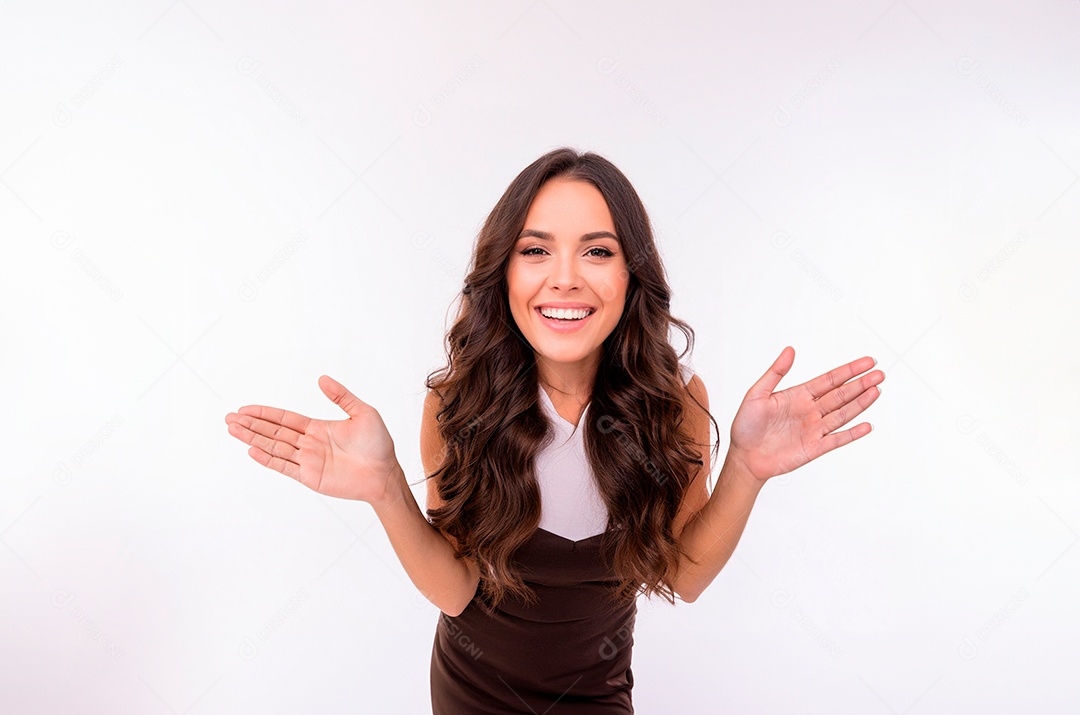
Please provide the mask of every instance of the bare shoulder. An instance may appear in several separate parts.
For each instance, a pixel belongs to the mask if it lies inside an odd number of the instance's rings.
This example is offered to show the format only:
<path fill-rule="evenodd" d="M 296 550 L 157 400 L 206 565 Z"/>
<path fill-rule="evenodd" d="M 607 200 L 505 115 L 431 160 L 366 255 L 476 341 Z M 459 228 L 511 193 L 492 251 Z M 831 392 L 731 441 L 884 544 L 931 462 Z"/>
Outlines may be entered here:
<path fill-rule="evenodd" d="M 708 419 L 707 413 L 708 407 L 708 394 L 702 378 L 691 367 L 679 362 L 679 372 L 687 388 L 684 394 L 684 403 L 688 417 L 692 419 Z M 693 399 L 689 399 L 685 396 L 690 395 Z"/>
<path fill-rule="evenodd" d="M 706 387 L 701 377 L 695 373 L 691 377 L 687 384 L 687 391 L 695 400 L 688 400 L 688 407 L 691 408 L 691 413 L 707 419 L 702 409 L 708 410 L 708 395 Z M 702 405 L 699 408 L 698 404 Z"/>
<path fill-rule="evenodd" d="M 445 443 L 438 429 L 437 415 L 442 405 L 440 397 L 432 390 L 428 390 L 424 403 L 421 425 L 420 445 L 421 459 L 426 477 L 432 475 L 439 467 L 445 457 Z M 436 509 L 443 503 L 438 498 L 436 479 L 427 479 L 427 509 Z"/>
<path fill-rule="evenodd" d="M 445 458 L 446 446 L 438 427 L 437 415 L 442 406 L 441 398 L 433 391 L 429 390 L 424 402 L 420 438 L 421 460 L 424 468 L 425 476 L 429 477 L 437 471 Z M 435 478 L 427 478 L 426 510 L 438 509 L 446 503 L 438 496 L 438 485 Z M 474 560 L 470 558 L 465 560 L 473 585 L 474 592 L 480 577 L 480 569 Z M 457 539 L 444 531 L 438 530 L 457 552 L 459 546 Z"/>
<path fill-rule="evenodd" d="M 678 537 L 688 522 L 705 506 L 709 499 L 708 478 L 711 471 L 710 458 L 710 450 L 711 444 L 708 394 L 704 382 L 697 374 L 693 374 L 687 385 L 687 395 L 694 397 L 685 399 L 685 419 L 686 431 L 692 438 L 702 464 L 696 470 L 673 524 L 673 533 Z"/>

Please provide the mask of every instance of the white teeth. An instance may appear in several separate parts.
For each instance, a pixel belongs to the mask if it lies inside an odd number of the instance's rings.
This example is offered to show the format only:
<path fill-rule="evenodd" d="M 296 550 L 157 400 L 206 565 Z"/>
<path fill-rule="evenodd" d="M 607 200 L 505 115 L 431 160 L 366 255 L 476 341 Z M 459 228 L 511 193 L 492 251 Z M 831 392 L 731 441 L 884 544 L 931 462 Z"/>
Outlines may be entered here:
<path fill-rule="evenodd" d="M 539 310 L 545 317 L 568 320 L 574 320 L 581 319 L 589 315 L 592 311 L 588 309 L 553 309 L 544 307 Z"/>

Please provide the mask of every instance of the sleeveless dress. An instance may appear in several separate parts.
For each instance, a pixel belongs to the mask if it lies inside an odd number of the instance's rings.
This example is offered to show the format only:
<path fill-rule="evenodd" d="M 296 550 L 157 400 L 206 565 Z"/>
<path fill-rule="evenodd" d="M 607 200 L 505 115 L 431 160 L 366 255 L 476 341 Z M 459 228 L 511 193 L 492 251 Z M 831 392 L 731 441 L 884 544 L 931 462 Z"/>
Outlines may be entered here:
<path fill-rule="evenodd" d="M 555 439 L 537 455 L 536 472 L 542 503 L 540 526 L 515 554 L 514 560 L 525 583 L 535 591 L 540 602 L 530 605 L 508 595 L 490 615 L 480 601 L 480 589 L 462 613 L 454 618 L 440 611 L 431 654 L 430 686 L 433 715 L 624 715 L 633 713 L 631 662 L 634 624 L 637 612 L 636 597 L 614 606 L 607 596 L 615 580 L 611 563 L 600 551 L 600 539 L 606 528 L 607 513 L 586 458 L 582 436 L 588 404 L 577 427 L 558 414 L 546 392 L 540 386 L 541 404 L 555 428 Z M 688 382 L 694 372 L 680 364 L 683 379 Z"/>

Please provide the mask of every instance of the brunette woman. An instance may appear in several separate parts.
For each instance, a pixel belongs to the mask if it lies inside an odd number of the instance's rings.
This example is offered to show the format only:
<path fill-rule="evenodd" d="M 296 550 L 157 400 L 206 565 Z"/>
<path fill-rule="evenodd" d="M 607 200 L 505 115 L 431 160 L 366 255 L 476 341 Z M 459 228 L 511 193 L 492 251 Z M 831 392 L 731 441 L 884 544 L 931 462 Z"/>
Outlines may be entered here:
<path fill-rule="evenodd" d="M 670 312 L 670 293 L 645 208 L 625 175 L 599 155 L 560 148 L 538 158 L 513 180 L 480 229 L 457 317 L 447 337 L 447 366 L 428 376 L 420 446 L 427 482 L 427 509 L 421 513 L 379 412 L 326 375 L 318 385 L 349 417 L 341 421 L 314 420 L 279 408 L 248 406 L 226 416 L 230 433 L 250 445 L 249 456 L 325 495 L 370 502 L 413 584 L 440 610 L 429 668 L 434 715 L 632 713 L 632 648 L 637 595 L 695 601 L 731 557 L 764 482 L 870 433 L 868 422 L 840 430 L 876 400 L 884 375 L 869 357 L 859 358 L 796 387 L 773 391 L 794 362 L 794 350 L 787 346 L 747 393 L 732 422 L 729 446 L 715 485 L 709 488 L 712 419 L 705 384 L 680 358 L 692 351 L 694 332 Z M 667 339 L 673 327 L 688 339 L 679 355 Z"/>

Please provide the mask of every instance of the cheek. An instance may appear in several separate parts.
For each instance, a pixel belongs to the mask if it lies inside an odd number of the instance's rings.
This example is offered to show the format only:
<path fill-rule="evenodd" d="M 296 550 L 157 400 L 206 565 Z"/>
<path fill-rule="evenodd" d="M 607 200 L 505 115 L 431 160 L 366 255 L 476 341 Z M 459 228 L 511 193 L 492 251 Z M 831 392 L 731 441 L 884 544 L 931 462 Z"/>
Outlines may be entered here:
<path fill-rule="evenodd" d="M 523 310 L 527 308 L 527 304 L 533 293 L 531 283 L 527 274 L 520 270 L 514 270 L 512 269 L 507 271 L 507 291 L 510 304 L 514 310 Z"/>
<path fill-rule="evenodd" d="M 606 274 L 599 279 L 595 285 L 595 290 L 603 301 L 610 303 L 624 301 L 627 293 L 628 285 L 628 273 L 623 269 L 619 271 Z"/>

